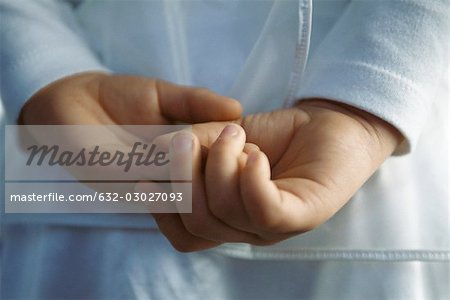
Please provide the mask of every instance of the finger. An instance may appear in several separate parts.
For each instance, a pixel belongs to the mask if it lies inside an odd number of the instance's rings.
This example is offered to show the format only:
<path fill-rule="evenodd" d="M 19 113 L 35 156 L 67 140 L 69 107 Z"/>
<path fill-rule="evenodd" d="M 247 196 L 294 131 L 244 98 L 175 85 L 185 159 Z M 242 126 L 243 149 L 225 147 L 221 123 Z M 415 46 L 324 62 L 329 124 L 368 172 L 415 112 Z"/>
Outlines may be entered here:
<path fill-rule="evenodd" d="M 102 106 L 113 121 L 118 124 L 140 124 L 144 125 L 157 124 L 168 124 L 172 121 L 178 121 L 192 123 L 211 121 L 218 121 L 233 120 L 239 118 L 242 112 L 242 107 L 238 101 L 215 93 L 206 89 L 193 87 L 182 86 L 159 80 L 144 77 L 132 76 L 116 75 L 103 78 L 100 84 L 98 93 Z"/>
<path fill-rule="evenodd" d="M 242 107 L 237 100 L 227 97 L 219 95 L 207 89 L 203 88 L 189 87 L 176 85 L 163 81 L 158 80 L 156 83 L 159 105 L 163 115 L 170 119 L 191 123 L 196 123 L 214 121 L 225 121 L 237 119 L 242 115 Z"/>
<path fill-rule="evenodd" d="M 243 199 L 243 204 L 250 218 L 258 228 L 269 229 L 277 225 L 280 218 L 278 214 L 281 198 L 278 190 L 274 183 L 271 180 L 271 169 L 268 159 L 262 151 L 256 151 L 249 153 L 246 165 L 243 170 L 240 179 L 241 187 L 241 191 Z"/>
<path fill-rule="evenodd" d="M 317 217 L 317 209 L 304 200 L 306 197 L 295 192 L 302 186 L 307 190 L 311 190 L 310 184 L 316 184 L 306 179 L 291 178 L 275 181 L 271 181 L 271 171 L 268 157 L 261 151 L 250 153 L 245 167 L 241 176 L 241 190 L 244 206 L 250 218 L 256 226 L 270 233 L 285 233 L 289 235 L 301 233 L 312 229 L 319 224 L 322 218 Z M 314 197 L 311 192 L 308 197 Z"/>
<path fill-rule="evenodd" d="M 201 168 L 201 154 L 200 145 L 197 139 L 193 136 L 186 133 L 178 133 L 174 138 L 171 148 L 171 175 L 175 178 L 186 178 L 192 175 L 192 213 L 181 213 L 180 216 L 182 222 L 187 231 L 193 235 L 201 238 L 218 242 L 240 242 L 257 243 L 259 240 L 256 235 L 251 234 L 240 231 L 228 226 L 213 215 L 210 211 L 207 204 L 205 190 Z M 188 193 L 190 188 L 186 185 L 183 185 L 173 182 L 174 189 Z M 180 151 L 184 143 L 188 144 L 192 143 L 192 148 L 191 152 L 185 151 Z"/>
<path fill-rule="evenodd" d="M 215 143 L 211 147 L 209 151 L 206 166 L 206 174 L 205 178 L 208 203 L 208 207 L 215 216 L 227 224 L 236 228 L 243 230 L 248 230 L 248 217 L 242 204 L 239 185 L 239 176 L 244 146 L 245 146 L 245 133 L 241 127 L 230 123 L 222 132 Z"/>
<path fill-rule="evenodd" d="M 245 145 L 243 151 L 244 153 L 248 154 L 255 151 L 259 151 L 260 150 L 259 146 L 253 143 L 245 143 Z"/>
<path fill-rule="evenodd" d="M 174 136 L 182 131 L 185 132 L 192 132 L 196 137 L 199 141 L 201 145 L 210 148 L 212 144 L 216 141 L 218 137 L 226 125 L 231 124 L 227 122 L 209 122 L 205 123 L 195 124 L 182 130 L 169 133 L 158 136 L 153 140 L 153 144 L 155 144 L 159 148 L 164 151 L 168 151 L 170 147 L 170 144 Z"/>
<path fill-rule="evenodd" d="M 243 152 L 239 158 L 239 170 L 241 170 L 245 167 L 248 156 L 248 154 L 254 151 L 258 151 L 261 149 L 256 144 L 250 143 L 246 143 L 244 147 Z"/>
<path fill-rule="evenodd" d="M 158 225 L 160 231 L 169 241 L 175 249 L 181 252 L 189 252 L 202 250 L 218 246 L 219 244 L 215 242 L 206 240 L 195 236 L 189 233 L 185 228 L 178 214 L 174 213 L 153 213 L 152 215 Z M 164 186 L 153 182 L 138 182 L 135 187 L 135 191 L 140 193 L 159 192 L 167 192 Z"/>

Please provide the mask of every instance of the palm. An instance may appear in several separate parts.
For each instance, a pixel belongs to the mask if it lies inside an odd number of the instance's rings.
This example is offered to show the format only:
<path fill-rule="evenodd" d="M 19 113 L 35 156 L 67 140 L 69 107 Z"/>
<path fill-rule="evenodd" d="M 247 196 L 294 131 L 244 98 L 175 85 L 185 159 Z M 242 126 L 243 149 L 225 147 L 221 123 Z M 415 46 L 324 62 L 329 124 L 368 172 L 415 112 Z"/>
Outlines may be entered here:
<path fill-rule="evenodd" d="M 27 102 L 22 112 L 22 121 L 27 124 L 52 125 L 56 124 L 73 125 L 160 125 L 169 124 L 179 121 L 190 123 L 227 120 L 233 120 L 240 116 L 241 108 L 237 101 L 218 95 L 205 89 L 180 86 L 159 80 L 142 77 L 110 75 L 98 73 L 84 73 L 60 80 L 39 91 Z"/>
<path fill-rule="evenodd" d="M 181 86 L 155 79 L 132 76 L 109 75 L 100 73 L 81 73 L 55 82 L 39 91 L 27 102 L 22 111 L 21 118 L 22 123 L 29 125 L 163 125 L 175 123 L 179 121 L 191 123 L 219 120 L 232 120 L 240 117 L 241 109 L 239 103 L 226 98 L 204 89 Z M 56 139 L 57 143 L 78 153 L 82 148 L 91 149 L 100 146 L 100 150 L 112 153 L 119 151 L 129 153 L 136 141 L 151 140 L 160 133 L 158 127 L 92 126 L 94 127 L 54 127 L 60 139 Z M 124 180 L 139 178 L 145 178 L 149 170 L 142 170 L 137 168 L 135 175 L 132 171 L 125 175 L 119 167 L 116 171 L 112 166 L 95 169 L 67 170 L 77 178 L 86 178 L 84 174 L 89 173 L 92 179 L 93 174 L 97 174 L 96 178 L 109 179 L 111 175 Z M 41 144 L 54 144 L 46 141 L 55 139 L 52 135 L 33 131 L 33 126 L 29 126 L 31 135 Z M 166 127 L 164 133 L 171 129 Z"/>

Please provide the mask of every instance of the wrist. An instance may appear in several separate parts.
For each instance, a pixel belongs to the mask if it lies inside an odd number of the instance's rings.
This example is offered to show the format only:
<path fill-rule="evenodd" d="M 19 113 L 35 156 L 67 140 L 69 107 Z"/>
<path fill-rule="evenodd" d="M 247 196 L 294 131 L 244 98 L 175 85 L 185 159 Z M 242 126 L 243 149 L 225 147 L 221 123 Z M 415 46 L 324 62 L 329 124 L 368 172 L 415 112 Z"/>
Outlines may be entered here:
<path fill-rule="evenodd" d="M 343 114 L 355 120 L 360 126 L 372 139 L 371 143 L 375 142 L 378 146 L 379 150 L 386 156 L 391 155 L 400 144 L 404 138 L 402 134 L 393 126 L 384 120 L 368 112 L 347 104 L 326 99 L 306 99 L 298 102 L 295 107 L 308 111 L 310 109 L 325 109 L 333 111 L 337 113 Z"/>

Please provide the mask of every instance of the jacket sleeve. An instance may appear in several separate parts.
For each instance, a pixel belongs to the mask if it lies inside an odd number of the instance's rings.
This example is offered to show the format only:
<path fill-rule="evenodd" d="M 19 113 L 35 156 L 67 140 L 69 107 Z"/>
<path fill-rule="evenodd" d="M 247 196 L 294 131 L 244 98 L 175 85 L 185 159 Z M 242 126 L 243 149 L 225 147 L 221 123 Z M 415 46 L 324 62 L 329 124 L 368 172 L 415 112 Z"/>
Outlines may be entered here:
<path fill-rule="evenodd" d="M 94 53 L 89 48 L 83 37 L 83 33 L 73 13 L 73 7 L 69 2 L 52 0 L 0 0 L 0 90 L 8 121 L 15 123 L 21 108 L 27 99 L 35 92 L 46 85 L 62 77 L 83 71 L 94 70 L 106 71 Z"/>
<path fill-rule="evenodd" d="M 394 154 L 403 154 L 409 152 L 416 142 L 425 121 L 439 82 L 445 75 L 449 65 L 448 51 L 450 34 L 450 2 L 446 0 L 373 0 L 369 1 L 355 0 L 349 3 L 341 17 L 323 39 L 309 58 L 304 75 L 304 81 L 297 95 L 298 100 L 317 97 L 338 101 L 363 109 L 385 120 L 395 126 L 406 137 Z"/>

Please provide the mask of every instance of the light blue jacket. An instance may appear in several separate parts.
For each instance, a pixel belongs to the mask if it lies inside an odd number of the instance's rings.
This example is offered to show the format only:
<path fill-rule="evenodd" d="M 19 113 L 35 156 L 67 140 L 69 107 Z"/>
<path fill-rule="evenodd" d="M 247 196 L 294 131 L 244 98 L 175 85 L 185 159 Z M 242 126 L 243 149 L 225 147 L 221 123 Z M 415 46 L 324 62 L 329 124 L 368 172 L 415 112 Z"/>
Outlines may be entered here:
<path fill-rule="evenodd" d="M 204 86 L 220 93 L 235 97 L 242 102 L 247 113 L 273 109 L 292 104 L 294 100 L 318 97 L 343 102 L 368 111 L 391 123 L 403 133 L 405 140 L 397 150 L 397 154 L 407 153 L 415 145 L 427 119 L 441 81 L 447 73 L 449 63 L 450 5 L 447 0 L 335 1 L 288 0 L 278 1 L 83 1 L 76 4 L 59 1 L 17 1 L 0 0 L 1 74 L 1 95 L 10 123 L 15 120 L 22 105 L 34 92 L 52 81 L 77 72 L 96 70 L 146 75 L 184 84 Z M 447 243 L 438 236 L 428 234 L 401 239 L 402 229 L 414 226 L 416 211 L 426 212 L 423 199 L 432 194 L 434 220 L 427 220 L 445 232 L 446 217 L 438 213 L 446 208 L 446 194 L 441 192 L 442 180 L 431 177 L 425 179 L 427 188 L 415 191 L 418 175 L 406 184 L 395 181 L 410 175 L 411 162 L 404 160 L 389 165 L 360 191 L 352 202 L 327 224 L 303 237 L 303 244 L 313 247 L 356 248 L 372 247 L 370 236 L 360 236 L 358 228 L 377 229 L 385 234 L 377 248 L 398 249 L 422 249 L 426 243 L 439 250 L 445 249 Z M 112 216 L 101 218 L 85 215 L 51 219 L 56 222 L 91 225 L 147 226 L 148 216 Z M 409 217 L 395 223 L 398 210 Z M 408 204 L 400 203 L 397 199 L 408 199 Z M 445 172 L 437 166 L 436 175 Z M 423 153 L 434 155 L 428 147 Z M 352 243 L 344 239 L 352 235 Z M 238 253 L 236 248 L 229 253 Z"/>
<path fill-rule="evenodd" d="M 343 102 L 362 108 L 390 122 L 402 132 L 407 138 L 397 153 L 405 152 L 416 141 L 428 112 L 431 100 L 436 91 L 436 83 L 443 76 L 446 69 L 450 31 L 449 1 L 442 0 L 352 1 L 348 0 L 318 1 L 305 0 L 257 1 L 84 1 L 75 10 L 68 1 L 15 1 L 1 0 L 1 95 L 8 115 L 14 119 L 26 99 L 38 89 L 63 76 L 87 70 L 107 70 L 158 77 L 180 83 L 205 86 L 218 92 L 235 96 L 245 104 L 248 112 L 281 106 L 283 102 L 312 97 L 321 97 Z"/>

